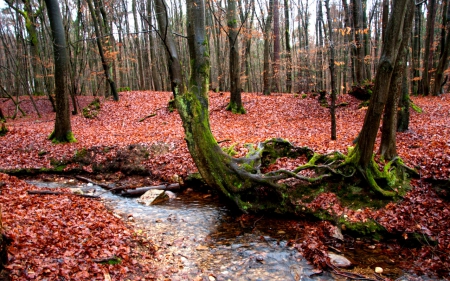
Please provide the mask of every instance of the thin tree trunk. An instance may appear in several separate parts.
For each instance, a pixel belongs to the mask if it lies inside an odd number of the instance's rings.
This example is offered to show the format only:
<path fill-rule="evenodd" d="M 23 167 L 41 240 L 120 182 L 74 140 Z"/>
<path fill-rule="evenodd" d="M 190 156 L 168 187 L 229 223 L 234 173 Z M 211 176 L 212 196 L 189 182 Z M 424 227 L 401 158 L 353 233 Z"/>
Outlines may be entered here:
<path fill-rule="evenodd" d="M 272 22 L 273 14 L 274 0 L 269 0 L 268 14 L 266 20 L 264 27 L 264 58 L 263 81 L 263 94 L 266 95 L 270 95 L 271 91 L 271 87 L 270 66 L 270 37 L 271 39 L 270 33 Z"/>
<path fill-rule="evenodd" d="M 91 1 L 92 0 L 86 0 L 88 4 L 92 19 L 96 36 L 96 41 L 99 52 L 101 59 L 102 64 L 106 79 L 110 86 L 113 97 L 115 101 L 118 101 L 119 99 L 118 93 L 116 87 L 114 80 L 111 77 L 109 71 L 108 63 L 104 54 L 103 48 L 101 40 L 101 36 L 98 24 L 96 13 Z"/>
<path fill-rule="evenodd" d="M 331 123 L 331 139 L 336 141 L 336 118 L 335 114 L 336 92 L 337 88 L 336 84 L 335 61 L 335 54 L 334 43 L 332 34 L 332 22 L 330 13 L 329 0 L 324 0 L 327 13 L 328 34 L 329 42 L 329 65 L 331 80 L 331 103 L 330 107 Z"/>

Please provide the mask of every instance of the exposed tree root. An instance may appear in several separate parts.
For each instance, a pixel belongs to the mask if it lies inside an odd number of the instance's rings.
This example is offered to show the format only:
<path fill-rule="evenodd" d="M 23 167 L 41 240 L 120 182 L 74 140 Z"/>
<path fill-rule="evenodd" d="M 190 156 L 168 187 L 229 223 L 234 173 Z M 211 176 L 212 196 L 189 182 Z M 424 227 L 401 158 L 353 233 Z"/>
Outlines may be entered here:
<path fill-rule="evenodd" d="M 284 139 L 274 138 L 261 143 L 255 148 L 251 145 L 247 145 L 249 152 L 245 157 L 239 158 L 228 157 L 228 167 L 236 177 L 232 186 L 228 188 L 228 197 L 234 201 L 242 211 L 259 211 L 264 210 L 282 212 L 297 212 L 299 207 L 296 202 L 304 201 L 307 196 L 309 201 L 322 192 L 333 192 L 331 186 L 339 185 L 341 190 L 357 185 L 364 194 L 374 199 L 395 200 L 402 197 L 409 188 L 409 177 L 416 175 L 415 171 L 407 167 L 398 157 L 389 162 L 381 169 L 375 160 L 372 160 L 370 166 L 365 169 L 357 166 L 358 155 L 351 147 L 347 155 L 337 152 L 326 154 L 314 153 L 309 147 L 296 147 Z M 295 159 L 304 156 L 308 161 L 292 170 L 284 169 L 262 173 L 265 169 L 282 157 Z M 233 149 L 225 149 L 230 155 Z"/>

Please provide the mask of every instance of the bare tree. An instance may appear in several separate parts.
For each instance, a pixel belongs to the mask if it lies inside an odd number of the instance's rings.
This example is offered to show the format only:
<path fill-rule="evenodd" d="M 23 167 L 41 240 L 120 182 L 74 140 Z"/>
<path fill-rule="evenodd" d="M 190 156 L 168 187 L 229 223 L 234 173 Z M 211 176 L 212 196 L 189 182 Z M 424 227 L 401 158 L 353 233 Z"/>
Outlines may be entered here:
<path fill-rule="evenodd" d="M 66 48 L 66 39 L 62 19 L 57 0 L 45 0 L 46 5 L 51 27 L 53 41 L 55 72 L 55 85 L 56 107 L 56 113 L 55 126 L 54 130 L 49 137 L 54 143 L 71 142 L 75 142 L 76 140 L 73 135 L 71 128 L 70 113 L 68 95 L 66 88 L 68 58 Z"/>

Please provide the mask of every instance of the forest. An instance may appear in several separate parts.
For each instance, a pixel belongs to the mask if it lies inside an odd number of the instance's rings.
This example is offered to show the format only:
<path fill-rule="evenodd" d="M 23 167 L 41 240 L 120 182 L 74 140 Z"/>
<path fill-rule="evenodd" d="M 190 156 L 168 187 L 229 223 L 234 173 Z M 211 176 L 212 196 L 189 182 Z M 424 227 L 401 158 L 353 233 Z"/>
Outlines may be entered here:
<path fill-rule="evenodd" d="M 160 0 L 64 0 L 4 0 L 1 7 L 0 88 L 0 138 L 1 276 L 6 280 L 167 280 L 228 280 L 225 273 L 203 268 L 190 269 L 185 260 L 196 259 L 185 254 L 174 254 L 189 237 L 162 243 L 154 232 L 162 220 L 158 219 L 148 225 L 134 213 L 121 213 L 103 197 L 105 193 L 143 199 L 154 190 L 164 189 L 158 199 L 168 203 L 192 196 L 221 203 L 229 208 L 238 238 L 248 235 L 266 239 L 260 232 L 271 219 L 292 230 L 278 230 L 277 248 L 283 244 L 301 254 L 313 268 L 310 274 L 288 273 L 283 279 L 317 278 L 351 280 L 400 280 L 446 279 L 450 277 L 449 193 L 450 151 L 448 62 L 450 47 L 450 1 L 374 0 L 323 0 L 188 0 L 183 2 Z M 213 254 L 220 241 L 212 231 L 193 252 Z M 265 253 L 248 258 L 262 268 L 269 259 Z M 104 189 L 91 194 L 77 187 L 96 185 Z M 336 260 L 336 255 L 350 258 L 345 266 Z M 361 247 L 371 254 L 355 254 Z"/>

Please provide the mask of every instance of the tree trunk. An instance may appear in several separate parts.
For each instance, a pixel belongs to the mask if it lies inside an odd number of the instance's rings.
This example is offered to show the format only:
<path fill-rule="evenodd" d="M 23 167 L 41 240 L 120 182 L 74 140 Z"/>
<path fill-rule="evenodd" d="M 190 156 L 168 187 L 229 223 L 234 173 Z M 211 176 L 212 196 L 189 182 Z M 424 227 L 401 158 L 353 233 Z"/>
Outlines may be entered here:
<path fill-rule="evenodd" d="M 374 150 L 374 146 L 381 119 L 389 92 L 391 79 L 400 45 L 401 39 L 404 35 L 402 34 L 403 24 L 408 6 L 413 5 L 413 0 L 398 0 L 394 2 L 393 9 L 387 28 L 383 49 L 377 71 L 375 79 L 374 87 L 370 102 L 358 140 L 352 154 L 356 157 L 358 165 L 362 170 L 366 170 L 370 168 L 371 163 Z"/>
<path fill-rule="evenodd" d="M 434 36 L 434 29 L 436 5 L 436 0 L 429 0 L 428 5 L 426 33 L 423 62 L 423 71 L 422 75 L 420 91 L 419 93 L 423 95 L 429 95 L 430 91 L 430 75 L 429 71 L 432 69 Z"/>
<path fill-rule="evenodd" d="M 290 29 L 289 4 L 289 0 L 284 0 L 284 5 L 285 27 L 285 40 L 286 56 L 285 54 L 286 62 L 286 92 L 291 93 L 292 91 L 292 61 L 291 46 Z"/>
<path fill-rule="evenodd" d="M 228 30 L 229 52 L 229 66 L 230 88 L 230 101 L 226 109 L 229 110 L 236 114 L 244 114 L 245 110 L 242 104 L 241 94 L 240 71 L 240 61 L 239 63 L 240 56 L 239 52 L 238 23 L 237 0 L 228 0 L 227 20 Z"/>
<path fill-rule="evenodd" d="M 159 75 L 158 74 L 159 72 L 157 68 L 156 49 L 156 45 L 154 37 L 153 32 L 152 32 L 148 34 L 150 47 L 151 69 L 151 74 L 152 72 L 151 78 L 153 82 L 154 88 L 156 91 L 160 91 L 164 90 L 161 84 L 161 80 Z M 150 28 L 153 28 L 153 23 L 152 25 L 153 20 L 152 11 L 153 9 L 151 5 L 152 1 L 147 1 L 147 20 Z"/>
<path fill-rule="evenodd" d="M 55 129 L 49 137 L 54 143 L 68 142 L 72 142 L 76 141 L 73 135 L 71 128 L 70 111 L 69 107 L 68 94 L 66 88 L 66 79 L 68 58 L 67 55 L 65 34 L 62 19 L 57 0 L 45 0 L 47 8 L 48 15 L 50 22 L 53 40 L 55 72 L 55 85 L 56 107 Z"/>
<path fill-rule="evenodd" d="M 280 81 L 280 27 L 279 4 L 279 0 L 272 0 L 274 1 L 273 8 L 273 80 L 274 90 L 277 92 L 281 92 Z"/>
<path fill-rule="evenodd" d="M 103 68 L 106 79 L 111 89 L 112 94 L 115 101 L 119 101 L 119 98 L 115 83 L 110 74 L 109 71 L 108 63 L 105 56 L 101 40 L 101 36 L 98 24 L 98 22 L 95 10 L 92 4 L 92 0 L 87 0 L 88 5 L 91 15 L 93 23 L 96 36 L 96 41 L 99 52 L 100 55 Z"/>
<path fill-rule="evenodd" d="M 414 9 L 408 8 L 402 32 L 403 36 L 391 79 L 389 92 L 383 117 L 383 122 L 380 149 L 380 155 L 387 160 L 393 160 L 397 155 L 396 144 L 397 121 L 399 100 L 403 91 L 403 77 L 406 76 L 406 66 L 408 54 L 409 42 L 413 21 Z"/>
<path fill-rule="evenodd" d="M 422 15 L 421 10 L 421 4 L 415 6 L 415 10 L 414 29 L 412 52 L 413 73 L 412 86 L 412 94 L 419 94 L 420 92 L 419 85 L 421 84 L 419 81 L 421 76 L 420 73 L 420 45 L 421 15 Z"/>
<path fill-rule="evenodd" d="M 264 27 L 264 53 L 263 86 L 263 94 L 266 95 L 270 95 L 271 91 L 271 87 L 270 66 L 270 37 L 271 39 L 270 33 L 272 21 L 273 13 L 274 0 L 269 0 L 268 14 L 266 20 Z"/>
<path fill-rule="evenodd" d="M 336 94 L 337 88 L 336 84 L 335 61 L 335 54 L 334 43 L 332 33 L 332 22 L 330 13 L 329 0 L 325 0 L 325 5 L 327 13 L 328 34 L 329 42 L 329 50 L 330 54 L 329 61 L 329 65 L 331 80 L 331 103 L 330 107 L 331 123 L 331 139 L 336 141 L 336 119 L 335 112 Z"/>
<path fill-rule="evenodd" d="M 447 69 L 449 60 L 450 46 L 450 24 L 448 23 L 448 19 L 442 24 L 446 25 L 447 29 L 447 33 L 444 39 L 444 43 L 442 46 L 442 50 L 438 65 L 436 69 L 434 86 L 432 92 L 433 95 L 436 96 L 443 94 L 444 78 L 444 71 Z M 444 18 L 447 19 L 446 15 Z M 447 13 L 447 11 L 444 12 Z"/>

